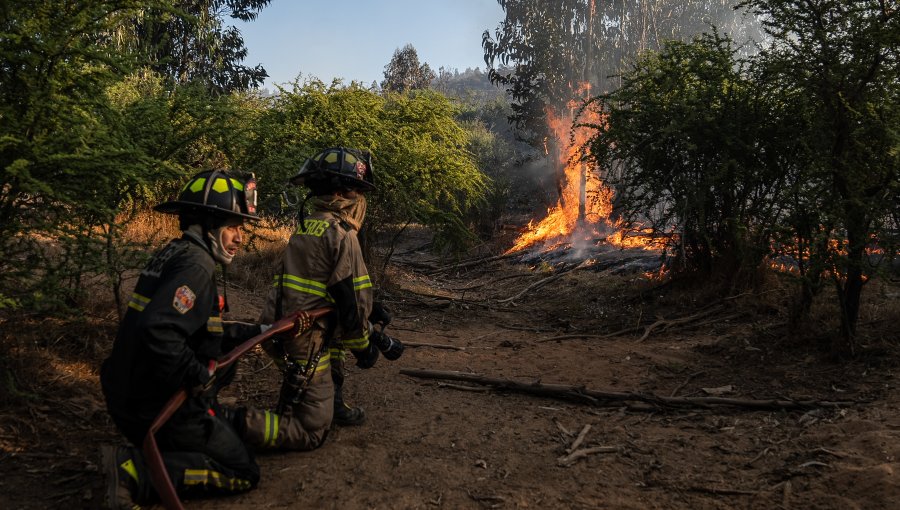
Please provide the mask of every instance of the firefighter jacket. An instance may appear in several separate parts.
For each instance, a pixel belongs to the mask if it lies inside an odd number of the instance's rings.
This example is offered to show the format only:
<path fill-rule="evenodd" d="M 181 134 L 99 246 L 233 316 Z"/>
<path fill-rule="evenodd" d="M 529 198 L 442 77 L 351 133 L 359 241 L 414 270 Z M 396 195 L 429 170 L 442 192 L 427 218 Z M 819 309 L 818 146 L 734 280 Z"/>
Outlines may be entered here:
<path fill-rule="evenodd" d="M 220 357 L 243 340 L 260 332 L 260 326 L 240 323 L 224 324 L 221 317 L 221 306 L 215 280 L 215 262 L 204 243 L 190 231 L 182 237 L 172 241 L 154 257 L 141 272 L 109 357 L 103 363 L 100 376 L 102 388 L 111 414 L 126 417 L 133 422 L 149 425 L 172 395 L 180 388 L 192 388 L 209 383 L 209 361 Z"/>
<path fill-rule="evenodd" d="M 350 350 L 359 358 L 372 358 L 379 353 L 368 341 L 369 324 L 367 320 L 372 308 L 373 290 L 357 236 L 357 229 L 341 217 L 341 211 L 326 209 L 323 201 L 314 201 L 315 209 L 295 231 L 290 238 L 284 254 L 281 274 L 276 275 L 261 318 L 262 323 L 272 322 L 284 314 L 299 310 L 308 310 L 332 305 L 337 313 L 332 336 L 332 353 L 337 348 Z M 286 353 L 298 360 L 304 360 L 324 346 L 314 345 L 312 330 L 285 344 Z M 316 376 L 325 371 L 331 360 L 327 352 L 320 360 L 316 370 Z M 280 355 L 267 346 L 267 350 L 274 356 Z"/>

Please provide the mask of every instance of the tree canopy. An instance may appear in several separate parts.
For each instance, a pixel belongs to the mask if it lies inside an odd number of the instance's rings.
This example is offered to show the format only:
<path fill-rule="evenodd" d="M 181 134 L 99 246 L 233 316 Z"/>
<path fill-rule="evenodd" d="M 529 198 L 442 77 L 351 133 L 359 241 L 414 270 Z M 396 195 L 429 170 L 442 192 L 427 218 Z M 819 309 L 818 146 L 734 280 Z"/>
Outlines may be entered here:
<path fill-rule="evenodd" d="M 435 74 L 427 63 L 420 63 L 417 52 L 410 43 L 401 48 L 396 49 L 390 62 L 384 67 L 384 80 L 381 84 L 382 89 L 387 92 L 404 93 L 414 90 L 419 90 L 428 88 L 435 77 Z"/>

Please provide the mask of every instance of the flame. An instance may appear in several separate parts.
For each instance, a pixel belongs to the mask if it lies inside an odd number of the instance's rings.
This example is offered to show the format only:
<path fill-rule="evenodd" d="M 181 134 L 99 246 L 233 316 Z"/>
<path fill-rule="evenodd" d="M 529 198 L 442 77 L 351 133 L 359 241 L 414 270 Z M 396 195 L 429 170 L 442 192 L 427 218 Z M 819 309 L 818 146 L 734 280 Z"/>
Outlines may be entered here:
<path fill-rule="evenodd" d="M 600 230 L 615 230 L 613 234 L 606 237 L 608 243 L 623 248 L 640 248 L 650 250 L 662 250 L 666 240 L 650 237 L 651 229 L 638 229 L 638 233 L 624 232 L 620 221 L 611 221 L 613 191 L 605 185 L 591 166 L 582 160 L 582 150 L 592 133 L 592 129 L 573 125 L 580 104 L 580 100 L 572 100 L 567 105 L 567 111 L 559 113 L 548 107 L 545 111 L 549 128 L 559 147 L 558 164 L 564 168 L 564 183 L 561 195 L 554 207 L 548 209 L 546 217 L 536 224 L 532 220 L 506 253 L 512 253 L 542 243 L 545 252 L 564 244 L 580 240 L 587 241 L 601 237 Z M 605 120 L 597 110 L 584 109 L 578 118 L 579 124 L 602 126 Z M 582 83 L 576 92 L 576 97 L 589 97 L 591 84 Z M 545 154 L 550 155 L 550 142 L 546 138 L 543 142 Z"/>

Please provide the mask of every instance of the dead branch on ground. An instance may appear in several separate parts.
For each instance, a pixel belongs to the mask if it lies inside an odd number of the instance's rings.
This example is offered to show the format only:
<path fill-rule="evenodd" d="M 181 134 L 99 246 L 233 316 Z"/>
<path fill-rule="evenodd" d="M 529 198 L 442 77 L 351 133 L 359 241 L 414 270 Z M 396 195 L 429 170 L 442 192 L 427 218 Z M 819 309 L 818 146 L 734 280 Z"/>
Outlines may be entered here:
<path fill-rule="evenodd" d="M 524 382 L 485 376 L 481 374 L 421 369 L 400 369 L 401 374 L 424 379 L 439 379 L 461 381 L 480 384 L 496 388 L 552 398 L 586 400 L 595 405 L 607 405 L 611 402 L 633 401 L 642 402 L 668 408 L 711 408 L 717 406 L 744 408 L 754 410 L 781 410 L 819 408 L 836 408 L 857 405 L 865 402 L 858 401 L 789 400 L 782 398 L 764 400 L 715 397 L 666 397 L 648 393 L 628 392 L 614 392 L 588 389 L 582 386 L 555 384 L 546 384 L 538 382 Z"/>
<path fill-rule="evenodd" d="M 597 447 L 593 447 L 574 450 L 569 454 L 556 459 L 559 466 L 567 466 L 582 458 L 586 457 L 590 455 L 606 453 L 617 453 L 623 451 L 622 447 L 614 446 L 601 446 Z"/>

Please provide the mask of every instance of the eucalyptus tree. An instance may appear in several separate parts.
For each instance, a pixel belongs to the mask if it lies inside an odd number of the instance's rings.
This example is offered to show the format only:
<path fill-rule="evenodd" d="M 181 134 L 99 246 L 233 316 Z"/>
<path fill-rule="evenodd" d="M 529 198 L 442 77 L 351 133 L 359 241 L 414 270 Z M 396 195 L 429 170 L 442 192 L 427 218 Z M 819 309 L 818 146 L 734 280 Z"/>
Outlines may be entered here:
<path fill-rule="evenodd" d="M 585 99 L 593 94 L 609 91 L 620 83 L 617 75 L 645 49 L 659 50 L 663 42 L 671 39 L 686 40 L 713 26 L 719 26 L 721 31 L 742 42 L 756 35 L 753 19 L 734 9 L 732 0 L 617 0 L 613 1 L 581 0 L 560 0 L 549 2 L 538 0 L 497 0 L 505 11 L 505 18 L 492 34 L 484 31 L 482 43 L 491 80 L 508 91 L 513 100 L 511 121 L 524 130 L 524 137 L 540 144 L 547 134 L 544 118 L 547 107 L 558 110 L 571 100 Z M 592 86 L 589 92 L 584 86 L 585 82 Z"/>
<path fill-rule="evenodd" d="M 403 93 L 413 90 L 419 90 L 429 88 L 436 75 L 427 63 L 420 63 L 417 52 L 412 44 L 407 44 L 402 48 L 396 49 L 391 60 L 384 68 L 384 80 L 381 84 L 381 88 L 386 92 Z"/>

